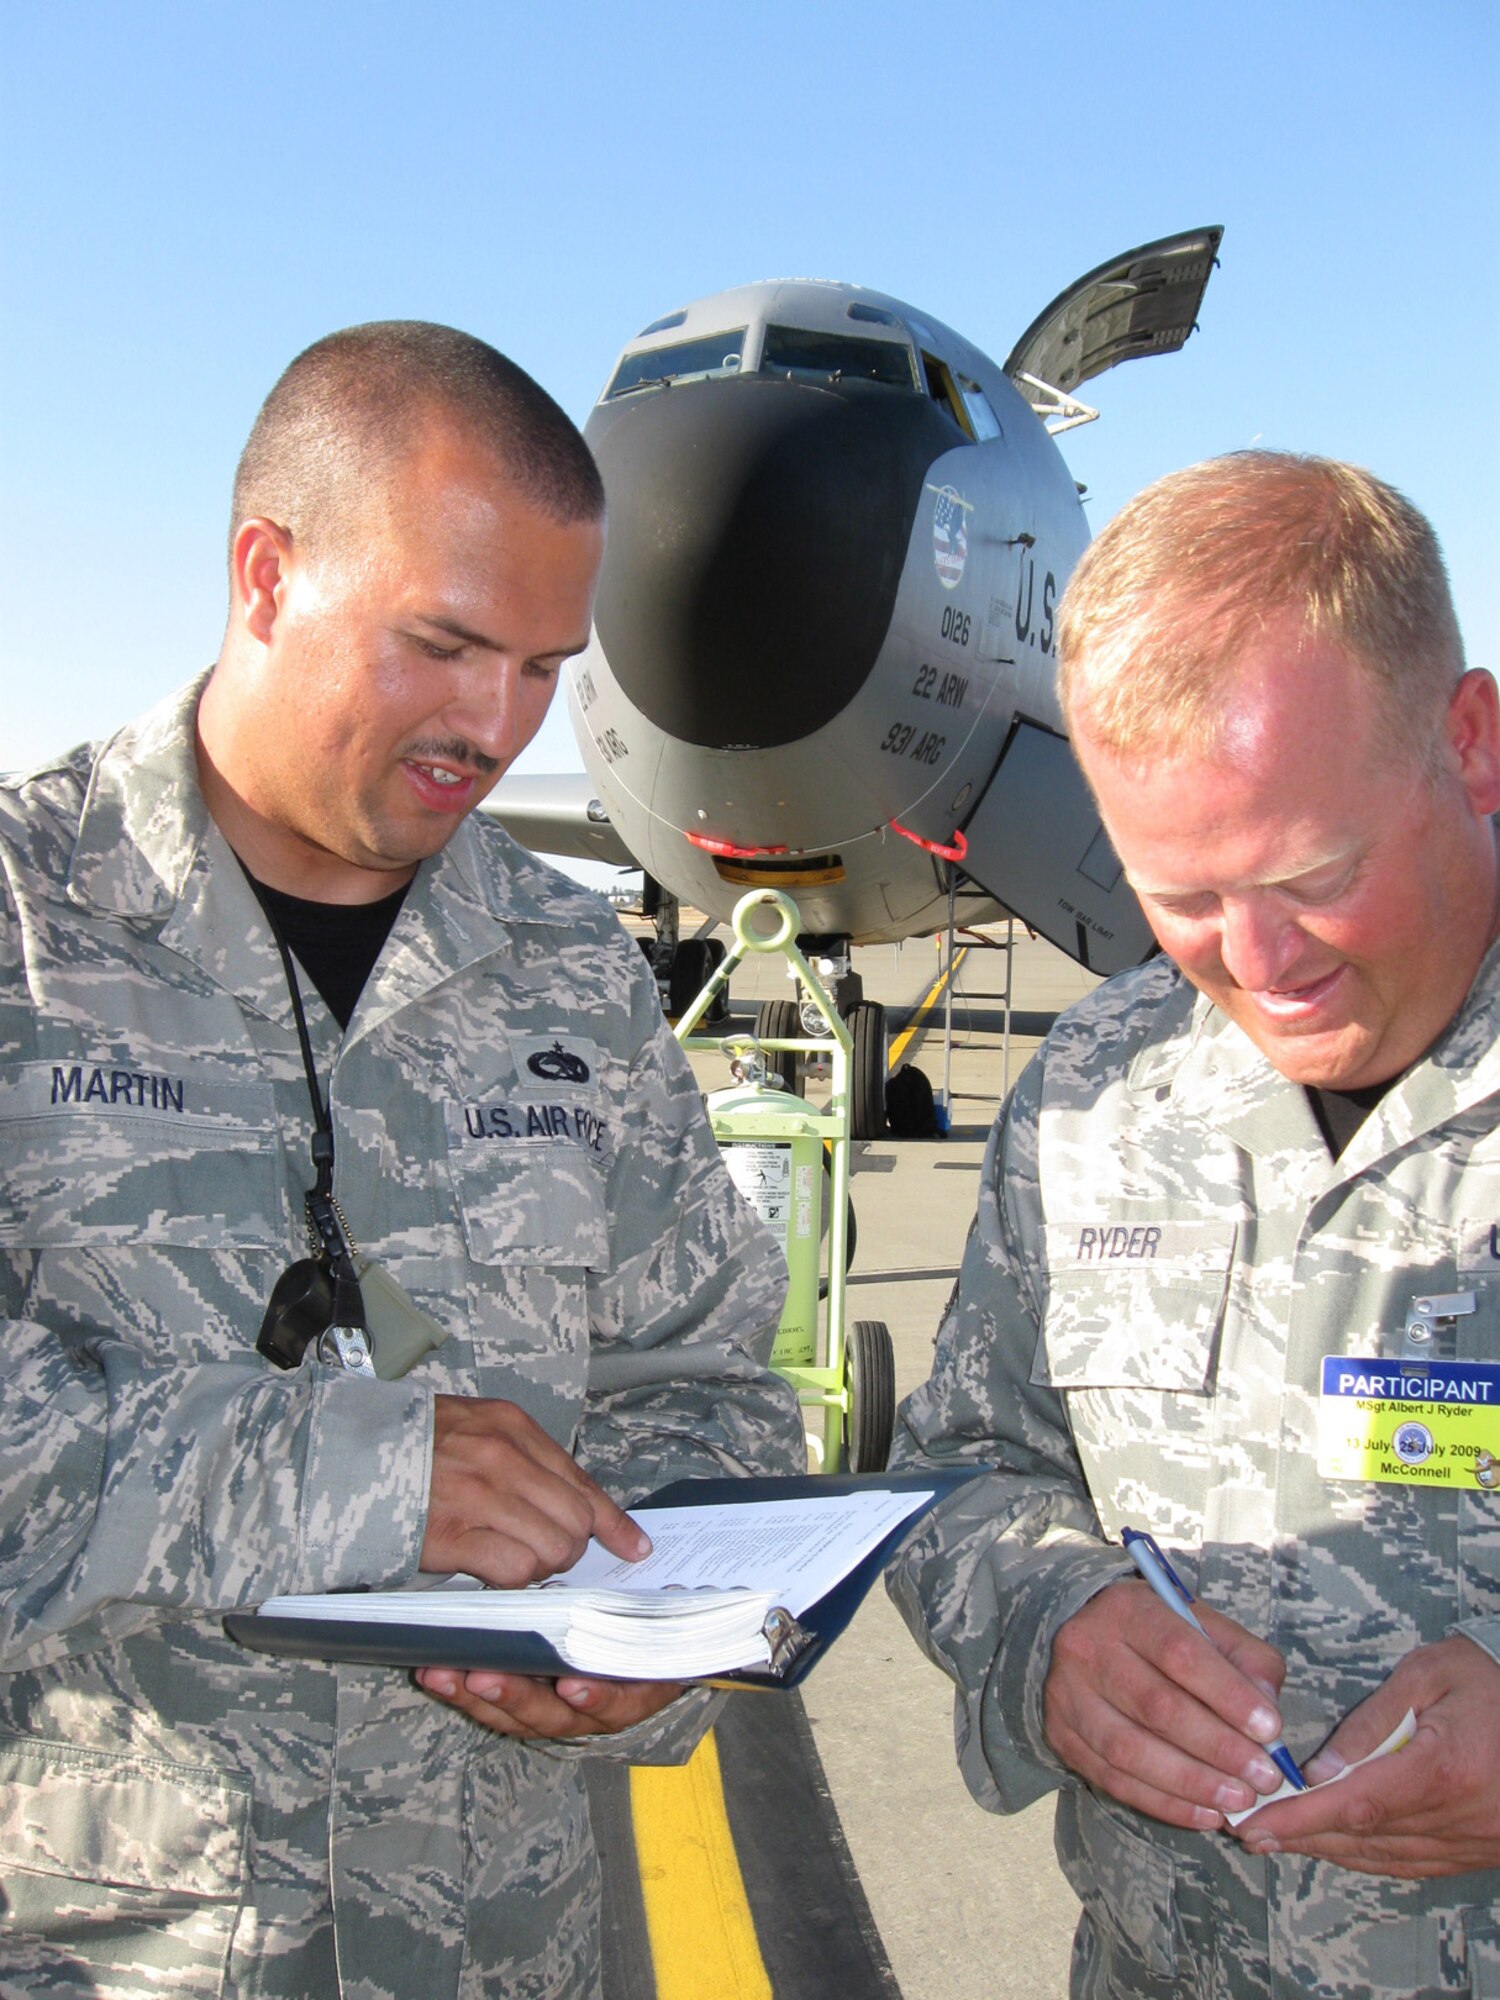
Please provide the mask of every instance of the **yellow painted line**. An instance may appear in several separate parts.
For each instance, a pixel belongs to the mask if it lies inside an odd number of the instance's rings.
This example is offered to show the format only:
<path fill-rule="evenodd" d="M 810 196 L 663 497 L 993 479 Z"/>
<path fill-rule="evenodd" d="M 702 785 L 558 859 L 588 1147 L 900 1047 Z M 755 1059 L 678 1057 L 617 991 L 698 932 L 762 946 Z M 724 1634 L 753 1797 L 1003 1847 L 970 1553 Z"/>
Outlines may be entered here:
<path fill-rule="evenodd" d="M 710 1729 L 686 1765 L 675 1767 L 631 1766 L 629 1773 L 630 1795 L 642 1896 L 659 2000 L 773 2000 L 771 1984 L 762 1959 L 727 1816 L 715 1733 Z"/>
<path fill-rule="evenodd" d="M 906 1028 L 890 1047 L 888 1058 L 888 1071 L 894 1072 L 909 1044 L 925 1025 L 926 1017 L 943 993 L 948 978 L 962 966 L 970 947 L 965 945 L 956 950 L 951 968 L 940 975 L 919 1004 Z"/>

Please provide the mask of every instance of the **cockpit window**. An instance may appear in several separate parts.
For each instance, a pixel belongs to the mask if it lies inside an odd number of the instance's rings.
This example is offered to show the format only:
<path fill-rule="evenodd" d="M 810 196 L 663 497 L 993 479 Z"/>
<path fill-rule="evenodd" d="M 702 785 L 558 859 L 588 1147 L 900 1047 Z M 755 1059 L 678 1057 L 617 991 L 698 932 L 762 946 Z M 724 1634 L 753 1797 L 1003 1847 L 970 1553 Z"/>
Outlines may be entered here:
<path fill-rule="evenodd" d="M 980 386 L 967 377 L 960 375 L 957 379 L 959 391 L 971 421 L 975 437 L 980 443 L 1002 437 L 1002 428 L 988 398 Z"/>
<path fill-rule="evenodd" d="M 903 343 L 770 325 L 766 326 L 761 361 L 762 372 L 811 377 L 870 381 L 908 390 L 916 388 L 912 353 Z"/>
<path fill-rule="evenodd" d="M 900 322 L 894 314 L 886 309 L 871 305 L 861 301 L 856 301 L 847 307 L 847 316 L 852 320 L 896 328 L 900 327 Z"/>
<path fill-rule="evenodd" d="M 733 330 L 624 356 L 605 394 L 604 400 L 665 382 L 736 373 L 739 368 L 746 328 Z"/>

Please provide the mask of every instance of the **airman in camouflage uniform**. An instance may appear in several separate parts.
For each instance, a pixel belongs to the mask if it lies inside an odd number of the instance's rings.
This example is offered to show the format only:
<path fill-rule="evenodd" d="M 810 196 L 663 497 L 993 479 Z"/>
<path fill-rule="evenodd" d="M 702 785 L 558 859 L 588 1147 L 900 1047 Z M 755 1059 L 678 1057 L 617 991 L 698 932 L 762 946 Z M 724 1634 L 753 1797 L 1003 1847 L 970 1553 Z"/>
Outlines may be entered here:
<path fill-rule="evenodd" d="M 1329 1475 L 1324 1357 L 1463 1359 L 1500 1458 L 1500 952 L 1493 814 L 1500 805 L 1500 714 L 1488 675 L 1466 674 L 1435 541 L 1419 514 L 1369 475 L 1319 461 L 1249 453 L 1173 476 L 1134 501 L 1087 554 L 1062 608 L 1063 676 L 1073 735 L 1108 829 L 1168 955 L 1107 984 L 1062 1017 L 1006 1104 L 986 1155 L 977 1216 L 928 1382 L 902 1406 L 896 1461 L 986 1468 L 924 1523 L 890 1568 L 890 1589 L 926 1651 L 955 1680 L 958 1760 L 982 1805 L 1011 1812 L 1056 1789 L 1058 1856 L 1083 1905 L 1072 1961 L 1074 1995 L 1246 2000 L 1500 1995 L 1500 1506 L 1477 1452 L 1424 1482 L 1386 1464 L 1368 1478 Z M 1410 1708 L 1418 1726 L 1410 1745 L 1330 1785 L 1227 1823 L 1281 1783 L 1263 1748 L 1280 1731 L 1314 1786 L 1376 1749 Z M 1125 1525 L 1152 1532 L 1199 1602 L 1210 1645 L 1139 1582 L 1118 1541 Z"/>
<path fill-rule="evenodd" d="M 224 1635 L 221 1614 L 283 1592 L 406 1585 L 457 1568 L 506 1584 L 566 1567 L 591 1532 L 635 1554 L 634 1532 L 587 1471 L 624 1504 L 679 1474 L 800 1469 L 802 1435 L 791 1393 L 763 1368 L 785 1281 L 781 1260 L 730 1186 L 643 960 L 604 905 L 468 812 L 539 721 L 562 655 L 587 635 L 599 506 L 566 510 L 429 400 L 396 448 L 427 543 L 393 500 L 353 559 L 353 608 L 339 599 L 342 560 L 267 521 L 238 529 L 231 632 L 217 670 L 108 742 L 0 789 L 0 1280 L 7 1323 L 0 1456 L 0 1995 L 430 1998 L 597 1994 L 597 1874 L 578 1757 L 678 1761 L 702 1734 L 713 1698 L 659 1686 L 324 1666 L 252 1655 Z M 312 1112 L 286 976 L 238 854 L 262 881 L 334 905 L 410 885 L 346 1031 L 303 981 L 314 1061 L 334 1127 L 336 1196 L 350 1235 L 448 1336 L 399 1380 L 367 1380 L 316 1359 L 282 1372 L 254 1344 L 273 1281 L 304 1249 Z M 352 343 L 361 377 L 473 356 L 447 329 L 371 329 Z M 223 789 L 246 765 L 225 715 L 267 765 L 226 805 Z M 274 793 L 277 760 L 306 760 L 307 796 Z M 258 692 L 208 721 L 215 679 L 232 698 L 254 667 Z M 287 655 L 301 618 L 321 647 Z"/>

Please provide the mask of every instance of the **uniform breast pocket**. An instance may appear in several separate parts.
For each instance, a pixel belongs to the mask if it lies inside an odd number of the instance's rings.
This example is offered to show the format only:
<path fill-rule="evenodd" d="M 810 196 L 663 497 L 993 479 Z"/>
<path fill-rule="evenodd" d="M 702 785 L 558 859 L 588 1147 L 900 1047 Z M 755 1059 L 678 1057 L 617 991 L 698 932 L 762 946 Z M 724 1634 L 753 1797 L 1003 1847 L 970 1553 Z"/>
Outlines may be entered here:
<path fill-rule="evenodd" d="M 1125 1223 L 1088 1228 L 1081 1241 L 1079 1229 L 1049 1228 L 1049 1300 L 1031 1379 L 1061 1392 L 1105 1529 L 1118 1527 L 1116 1497 L 1152 1471 L 1171 1466 L 1172 1489 L 1188 1516 L 1198 1511 L 1211 1464 L 1214 1384 L 1235 1239 L 1232 1223 Z M 1123 1519 L 1139 1521 L 1139 1505 Z"/>
<path fill-rule="evenodd" d="M 0 1073 L 0 1246 L 29 1249 L 151 1247 L 226 1249 L 259 1246 L 284 1236 L 278 1186 L 274 1101 L 268 1084 L 77 1064 L 27 1063 Z"/>
<path fill-rule="evenodd" d="M 601 1170 L 590 1148 L 566 1137 L 474 1136 L 466 1122 L 464 1106 L 449 1108 L 449 1151 L 469 1260 L 479 1264 L 532 1263 L 604 1270 L 609 1258 L 608 1230 Z"/>
<path fill-rule="evenodd" d="M 556 1436 L 566 1437 L 585 1393 L 589 1343 L 588 1276 L 609 1268 L 610 1242 L 602 1171 L 589 1147 L 568 1139 L 474 1133 L 463 1106 L 450 1110 L 449 1149 L 468 1262 L 467 1302 L 479 1394 L 516 1400 Z"/>
<path fill-rule="evenodd" d="M 1121 1386 L 1206 1393 L 1211 1386 L 1235 1240 L 1233 1223 L 1129 1222 L 1082 1226 L 1048 1225 L 1049 1303 L 1032 1379 L 1056 1388 Z"/>

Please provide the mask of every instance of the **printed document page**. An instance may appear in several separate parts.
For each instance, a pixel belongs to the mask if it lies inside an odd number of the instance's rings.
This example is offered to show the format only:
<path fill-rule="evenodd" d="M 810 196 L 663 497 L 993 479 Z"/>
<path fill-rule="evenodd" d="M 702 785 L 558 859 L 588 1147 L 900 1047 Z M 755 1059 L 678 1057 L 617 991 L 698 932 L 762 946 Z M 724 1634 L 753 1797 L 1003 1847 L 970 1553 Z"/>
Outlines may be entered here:
<path fill-rule="evenodd" d="M 636 1564 L 617 1558 L 592 1541 L 579 1563 L 555 1581 L 568 1587 L 602 1588 L 622 1592 L 743 1588 L 767 1594 L 795 1617 L 820 1600 L 893 1528 L 928 1503 L 932 1493 L 875 1489 L 798 1499 L 653 1509 L 632 1516 L 653 1541 L 653 1554 Z"/>
<path fill-rule="evenodd" d="M 572 1570 L 538 1585 L 513 1590 L 485 1589 L 470 1578 L 451 1578 L 436 1588 L 272 1598 L 257 1615 L 270 1620 L 323 1622 L 343 1628 L 401 1626 L 433 1635 L 444 1631 L 531 1634 L 576 1670 L 632 1678 L 691 1679 L 774 1664 L 774 1644 L 799 1635 L 770 1631 L 770 1613 L 778 1608 L 796 1620 L 830 1594 L 869 1555 L 933 1498 L 933 1490 L 900 1491 L 876 1485 L 852 1491 L 640 1510 L 635 1517 L 653 1540 L 653 1554 L 637 1564 L 625 1562 L 593 1543 Z"/>

